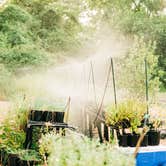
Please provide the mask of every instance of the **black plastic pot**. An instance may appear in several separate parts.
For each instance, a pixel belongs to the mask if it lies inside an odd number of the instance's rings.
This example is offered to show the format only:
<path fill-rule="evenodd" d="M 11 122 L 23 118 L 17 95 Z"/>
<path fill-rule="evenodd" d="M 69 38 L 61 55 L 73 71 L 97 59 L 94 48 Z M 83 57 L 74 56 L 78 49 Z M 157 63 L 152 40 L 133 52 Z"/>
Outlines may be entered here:
<path fill-rule="evenodd" d="M 155 145 L 159 145 L 160 141 L 160 131 L 153 130 L 149 130 L 151 131 L 148 131 L 147 135 L 148 133 L 148 145 L 155 146 Z"/>
<path fill-rule="evenodd" d="M 2 149 L 0 149 L 0 166 L 2 163 Z"/>
<path fill-rule="evenodd" d="M 50 122 L 54 122 L 57 123 L 55 122 L 63 123 L 64 116 L 64 112 L 59 112 L 45 111 L 35 110 L 31 110 L 29 117 L 29 120 L 36 121 Z"/>
<path fill-rule="evenodd" d="M 8 157 L 8 166 L 19 166 L 19 155 L 17 154 L 9 154 Z"/>
<path fill-rule="evenodd" d="M 55 119 L 56 121 L 54 122 L 63 123 L 64 116 L 64 112 L 56 112 L 56 116 Z"/>
<path fill-rule="evenodd" d="M 126 134 L 122 135 L 121 134 L 118 138 L 118 140 L 119 146 L 126 147 L 128 146 L 127 142 L 128 138 L 128 135 Z"/>
<path fill-rule="evenodd" d="M 139 134 L 128 134 L 127 143 L 127 145 L 131 147 L 135 147 L 136 146 L 140 136 Z M 143 140 L 141 144 L 142 147 L 148 146 L 148 135 L 145 135 Z"/>
<path fill-rule="evenodd" d="M 0 164 L 3 166 L 7 165 L 8 159 L 8 154 L 5 149 L 1 149 L 1 159 Z"/>
<path fill-rule="evenodd" d="M 141 146 L 144 146 L 142 147 L 148 146 L 148 135 L 145 135 L 143 140 L 141 144 Z"/>
<path fill-rule="evenodd" d="M 128 134 L 128 137 L 127 142 L 128 146 L 133 147 L 135 147 L 137 143 L 140 136 L 139 134 Z"/>
<path fill-rule="evenodd" d="M 42 118 L 43 111 L 34 111 L 33 115 L 34 115 L 32 120 L 37 121 L 43 121 Z"/>

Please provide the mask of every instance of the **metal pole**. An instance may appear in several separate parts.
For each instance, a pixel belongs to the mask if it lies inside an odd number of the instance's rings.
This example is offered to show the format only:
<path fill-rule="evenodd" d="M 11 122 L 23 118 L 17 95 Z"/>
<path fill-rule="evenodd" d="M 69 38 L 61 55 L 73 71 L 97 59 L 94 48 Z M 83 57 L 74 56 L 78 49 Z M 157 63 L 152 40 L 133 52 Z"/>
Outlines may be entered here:
<path fill-rule="evenodd" d="M 111 57 L 111 62 L 112 74 L 113 78 L 112 76 L 113 80 L 113 84 L 114 94 L 114 98 L 115 106 L 117 106 L 117 102 L 116 89 L 115 77 L 114 68 L 113 59 Z"/>
<path fill-rule="evenodd" d="M 147 115 L 149 112 L 149 102 L 148 104 L 149 100 L 149 96 L 148 85 L 148 71 L 147 64 L 147 60 L 145 57 L 145 83 L 146 91 L 146 95 L 147 109 Z"/>

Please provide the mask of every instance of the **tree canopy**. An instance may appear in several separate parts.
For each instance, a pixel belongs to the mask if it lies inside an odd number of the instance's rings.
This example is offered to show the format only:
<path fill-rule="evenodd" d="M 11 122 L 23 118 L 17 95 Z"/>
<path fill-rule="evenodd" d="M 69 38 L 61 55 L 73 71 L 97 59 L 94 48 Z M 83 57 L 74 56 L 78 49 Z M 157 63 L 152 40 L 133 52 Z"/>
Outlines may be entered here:
<path fill-rule="evenodd" d="M 166 18 L 164 11 L 166 4 L 164 0 L 88 0 L 67 0 L 63 1 L 59 0 L 12 0 L 9 4 L 0 11 L 0 63 L 4 64 L 9 70 L 14 71 L 19 68 L 27 66 L 32 66 L 42 64 L 47 65 L 50 57 L 54 59 L 57 55 L 59 56 L 70 55 L 69 52 L 77 51 L 82 46 L 89 36 L 93 36 L 96 30 L 102 28 L 104 22 L 108 23 L 109 27 L 133 39 L 137 36 L 142 39 L 143 38 L 145 43 L 151 42 L 156 44 L 155 53 L 158 58 L 158 65 L 154 76 L 160 77 L 160 81 L 162 82 L 164 87 L 166 87 Z M 85 19 L 89 18 L 90 22 L 85 24 L 81 22 L 82 15 Z"/>

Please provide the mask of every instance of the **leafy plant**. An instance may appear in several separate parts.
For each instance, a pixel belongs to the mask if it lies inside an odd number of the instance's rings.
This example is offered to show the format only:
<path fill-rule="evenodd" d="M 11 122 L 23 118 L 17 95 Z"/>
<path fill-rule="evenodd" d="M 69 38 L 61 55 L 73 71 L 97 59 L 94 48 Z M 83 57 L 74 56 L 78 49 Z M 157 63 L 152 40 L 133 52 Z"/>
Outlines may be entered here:
<path fill-rule="evenodd" d="M 1 134 L 0 135 L 0 147 L 3 148 L 4 148 L 11 152 L 14 152 L 21 148 L 23 148 L 23 144 L 25 140 L 25 134 L 23 130 L 17 130 L 13 127 L 9 125 L 13 125 L 11 124 L 6 124 L 0 127 Z"/>
<path fill-rule="evenodd" d="M 21 150 L 17 153 L 19 153 L 19 156 L 21 160 L 32 161 L 40 161 L 41 159 L 41 158 L 38 152 L 34 150 Z"/>
<path fill-rule="evenodd" d="M 27 120 L 28 110 L 28 106 L 25 100 L 21 101 L 18 102 L 20 103 L 14 103 L 16 104 L 12 106 L 11 111 L 10 109 L 6 118 L 5 118 L 3 123 L 0 127 L 0 138 L 1 146 L 5 147 L 13 151 L 24 148 L 23 147 L 23 146 L 25 139 L 25 127 Z"/>
<path fill-rule="evenodd" d="M 157 116 L 155 117 L 151 116 L 150 119 L 149 128 L 152 130 L 157 130 L 155 131 L 159 130 L 160 127 L 162 123 L 161 119 Z"/>
<path fill-rule="evenodd" d="M 101 144 L 93 139 L 92 141 L 88 138 L 83 136 L 83 137 L 75 133 L 73 133 L 70 135 L 63 137 L 62 136 L 52 133 L 42 137 L 40 146 L 40 150 L 41 154 L 45 154 L 45 153 L 49 154 L 48 159 L 48 165 L 52 166 L 59 165 L 57 166 L 72 165 L 82 166 L 86 165 L 91 166 L 97 165 L 96 166 L 110 165 L 114 166 L 116 165 L 121 166 L 130 165 L 134 165 L 134 160 L 132 156 L 123 154 L 119 151 L 117 149 L 111 148 L 110 149 L 110 145 Z"/>
<path fill-rule="evenodd" d="M 131 125 L 127 126 L 130 127 L 132 131 L 133 132 L 137 132 L 137 127 L 141 125 L 141 121 L 143 120 L 144 115 L 146 112 L 146 104 L 136 101 L 128 101 L 120 103 L 116 106 L 112 106 L 107 108 L 105 114 L 106 124 L 116 126 L 122 129 L 125 124 L 125 123 L 129 123 Z"/>

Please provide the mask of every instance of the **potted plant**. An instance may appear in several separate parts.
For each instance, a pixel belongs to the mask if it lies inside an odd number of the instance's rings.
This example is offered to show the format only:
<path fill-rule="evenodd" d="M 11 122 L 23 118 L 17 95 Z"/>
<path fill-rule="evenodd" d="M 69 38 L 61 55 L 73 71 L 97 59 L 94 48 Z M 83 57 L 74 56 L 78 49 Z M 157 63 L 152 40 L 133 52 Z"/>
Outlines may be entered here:
<path fill-rule="evenodd" d="M 156 119 L 154 118 L 149 125 L 150 130 L 149 130 L 147 134 L 148 134 L 148 145 L 155 146 L 155 145 L 159 145 L 160 141 L 160 133 L 159 128 L 161 124 L 161 121 L 158 119 Z"/>
<path fill-rule="evenodd" d="M 139 138 L 138 127 L 139 126 L 141 125 L 141 122 L 143 118 L 146 111 L 146 105 L 143 103 L 136 101 L 130 100 L 118 104 L 118 105 L 110 107 L 107 108 L 105 115 L 106 123 L 113 126 L 119 130 L 119 132 L 117 135 L 119 141 L 119 145 L 122 146 L 136 146 L 136 144 Z M 131 132 L 132 133 L 127 133 L 125 132 L 125 128 L 129 128 Z M 147 142 L 147 137 L 147 136 L 143 139 L 146 139 L 145 142 Z M 141 144 L 144 145 L 145 145 L 145 143 Z M 121 129 L 121 134 L 120 132 Z"/>

